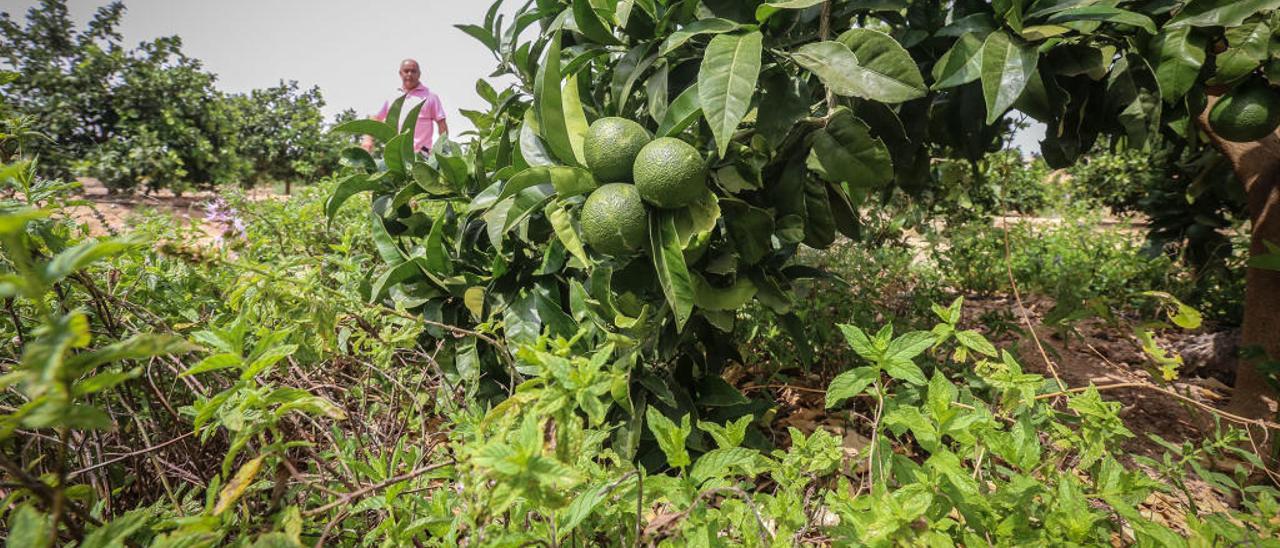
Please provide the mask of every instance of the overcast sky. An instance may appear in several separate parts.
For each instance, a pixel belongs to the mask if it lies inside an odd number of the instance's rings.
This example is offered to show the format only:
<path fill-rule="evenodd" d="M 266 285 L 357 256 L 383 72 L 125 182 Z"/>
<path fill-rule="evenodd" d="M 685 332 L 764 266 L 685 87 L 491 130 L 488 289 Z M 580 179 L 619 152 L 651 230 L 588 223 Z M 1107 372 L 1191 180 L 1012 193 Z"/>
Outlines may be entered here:
<path fill-rule="evenodd" d="M 482 109 L 485 103 L 474 93 L 474 81 L 489 75 L 496 63 L 483 45 L 454 28 L 453 24 L 480 24 L 490 0 L 366 0 L 358 2 L 321 0 L 125 0 L 127 10 L 120 27 L 126 45 L 175 34 L 182 38 L 186 54 L 202 60 L 207 68 L 218 75 L 221 89 L 234 93 L 274 85 L 281 80 L 297 80 L 304 88 L 319 84 L 327 104 L 325 111 L 329 117 L 349 107 L 370 115 L 398 90 L 397 63 L 406 56 L 419 59 L 423 70 L 423 82 L 442 98 L 454 134 L 471 127 L 470 122 L 458 114 L 459 109 Z M 69 0 L 68 4 L 76 21 L 83 25 L 106 0 Z M 21 21 L 34 0 L 0 0 L 0 10 Z M 1016 144 L 1025 151 L 1038 151 L 1036 141 L 1044 135 L 1040 124 L 1015 138 Z M 505 9 L 511 12 L 520 0 L 507 0 Z"/>
<path fill-rule="evenodd" d="M 327 104 L 324 112 L 330 117 L 349 107 L 367 115 L 377 111 L 385 99 L 395 96 L 400 84 L 397 73 L 399 60 L 410 56 L 421 62 L 424 83 L 441 97 L 454 132 L 472 127 L 459 113 L 459 109 L 481 109 L 485 104 L 474 92 L 475 81 L 490 74 L 496 63 L 483 45 L 453 27 L 456 23 L 480 24 L 490 4 L 489 0 L 366 0 L 358 2 L 315 0 L 125 0 L 127 11 L 119 28 L 126 44 L 131 47 L 143 41 L 174 34 L 182 37 L 184 53 L 203 61 L 207 69 L 218 75 L 219 87 L 228 92 L 241 92 L 274 85 L 281 80 L 297 80 L 304 88 L 319 84 Z M 106 0 L 69 0 L 68 5 L 80 28 Z M 23 22 L 34 0 L 0 0 L 0 10 Z M 507 4 L 513 7 L 519 2 L 508 0 Z"/>

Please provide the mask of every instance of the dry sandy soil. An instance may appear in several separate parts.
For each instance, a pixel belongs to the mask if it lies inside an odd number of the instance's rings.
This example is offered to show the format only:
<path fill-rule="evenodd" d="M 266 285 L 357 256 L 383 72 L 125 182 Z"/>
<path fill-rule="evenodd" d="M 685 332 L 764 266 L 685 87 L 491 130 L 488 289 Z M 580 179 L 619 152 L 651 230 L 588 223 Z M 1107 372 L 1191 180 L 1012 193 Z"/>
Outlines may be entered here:
<path fill-rule="evenodd" d="M 205 191 L 185 193 L 179 197 L 166 190 L 147 194 L 110 194 L 104 185 L 92 178 L 81 178 L 83 197 L 90 204 L 72 207 L 67 210 L 74 219 L 88 226 L 90 233 L 94 235 L 108 235 L 126 232 L 131 218 L 142 211 L 154 211 L 168 214 L 182 222 L 195 222 L 197 227 L 207 235 L 201 242 L 211 241 L 222 228 L 205 221 L 206 204 L 218 197 L 216 193 Z M 276 199 L 286 199 L 286 196 L 273 193 L 270 189 L 255 189 L 245 192 L 250 200 Z"/>

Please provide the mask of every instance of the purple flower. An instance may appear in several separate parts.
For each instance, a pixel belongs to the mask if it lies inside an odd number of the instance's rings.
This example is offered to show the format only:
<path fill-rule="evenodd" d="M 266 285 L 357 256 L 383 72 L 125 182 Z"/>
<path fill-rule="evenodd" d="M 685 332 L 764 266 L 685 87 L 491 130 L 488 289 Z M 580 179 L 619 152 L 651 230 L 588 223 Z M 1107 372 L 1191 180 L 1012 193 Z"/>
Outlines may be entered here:
<path fill-rule="evenodd" d="M 222 245 L 230 238 L 243 239 L 247 236 L 246 225 L 236 209 L 232 207 L 222 198 L 218 197 L 205 204 L 205 221 L 220 226 L 221 230 L 214 240 L 217 245 Z"/>

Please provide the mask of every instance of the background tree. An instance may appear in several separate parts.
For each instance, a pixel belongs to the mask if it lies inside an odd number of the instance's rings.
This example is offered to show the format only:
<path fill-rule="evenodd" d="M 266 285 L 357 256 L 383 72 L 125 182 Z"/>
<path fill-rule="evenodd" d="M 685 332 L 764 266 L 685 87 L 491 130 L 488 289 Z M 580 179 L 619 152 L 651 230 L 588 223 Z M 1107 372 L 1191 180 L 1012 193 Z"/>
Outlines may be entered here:
<path fill-rule="evenodd" d="M 323 176 L 336 165 L 337 139 L 326 135 L 321 109 L 324 104 L 318 87 L 303 91 L 294 82 L 231 97 L 216 88 L 216 76 L 205 69 L 199 60 L 184 55 L 179 37 L 162 37 L 128 50 L 117 29 L 126 9 L 119 1 L 100 8 L 83 31 L 75 29 L 64 0 L 44 0 L 28 12 L 24 27 L 5 14 L 0 15 L 0 55 L 18 74 L 18 79 L 2 91 L 18 113 L 39 121 L 51 139 L 31 145 L 45 175 L 67 179 L 79 175 L 95 176 L 113 190 L 206 188 L 224 184 L 252 184 L 270 180 L 286 181 Z"/>
<path fill-rule="evenodd" d="M 295 180 L 310 180 L 329 175 L 337 166 L 337 159 L 342 143 L 338 137 L 329 133 L 321 110 L 325 104 L 318 86 L 302 91 L 295 80 L 270 87 L 232 96 L 230 100 L 239 129 L 239 150 L 242 157 L 251 162 L 249 169 L 251 183 L 258 184 L 269 181 L 285 182 L 287 193 Z"/>

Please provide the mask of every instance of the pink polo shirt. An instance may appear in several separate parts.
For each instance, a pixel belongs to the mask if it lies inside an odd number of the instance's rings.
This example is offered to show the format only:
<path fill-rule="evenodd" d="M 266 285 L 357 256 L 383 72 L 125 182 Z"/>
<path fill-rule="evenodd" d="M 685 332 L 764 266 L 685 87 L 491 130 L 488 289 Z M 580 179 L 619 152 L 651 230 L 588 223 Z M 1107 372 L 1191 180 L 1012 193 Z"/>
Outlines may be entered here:
<path fill-rule="evenodd" d="M 415 129 L 415 149 L 420 151 L 432 147 L 436 121 L 444 120 L 446 116 L 438 96 L 429 90 L 425 85 L 420 84 L 415 88 L 408 91 L 401 110 L 401 118 L 399 122 L 402 126 L 405 119 L 413 108 L 419 103 L 425 101 L 419 114 Z M 385 121 L 392 100 L 387 100 L 375 116 L 378 119 Z"/>

